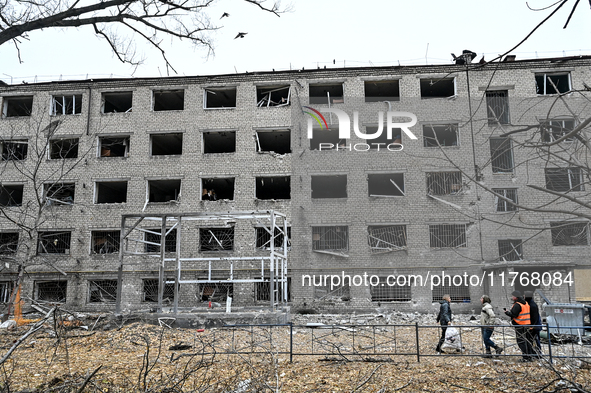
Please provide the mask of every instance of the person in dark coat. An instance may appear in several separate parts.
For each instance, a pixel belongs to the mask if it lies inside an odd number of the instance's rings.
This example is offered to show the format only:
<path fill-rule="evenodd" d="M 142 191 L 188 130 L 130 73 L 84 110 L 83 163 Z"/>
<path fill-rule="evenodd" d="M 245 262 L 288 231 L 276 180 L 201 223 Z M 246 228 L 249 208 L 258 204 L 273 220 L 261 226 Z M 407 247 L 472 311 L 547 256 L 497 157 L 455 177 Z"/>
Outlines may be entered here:
<path fill-rule="evenodd" d="M 441 353 L 441 347 L 445 340 L 445 336 L 446 332 L 448 326 L 452 320 L 452 313 L 450 305 L 451 299 L 450 294 L 445 294 L 440 302 L 440 308 L 439 313 L 436 320 L 441 326 L 441 330 L 442 330 L 440 339 L 436 348 L 436 352 Z"/>
<path fill-rule="evenodd" d="M 530 308 L 527 302 L 523 298 L 521 292 L 516 290 L 512 294 L 513 305 L 510 310 L 504 309 L 506 315 L 511 318 L 511 322 L 515 329 L 517 344 L 522 353 L 522 361 L 525 362 L 533 361 L 532 356 L 534 353 L 530 340 L 528 340 L 530 326 Z"/>
<path fill-rule="evenodd" d="M 540 314 L 538 305 L 533 298 L 533 291 L 524 291 L 524 298 L 528 303 L 530 307 L 530 323 L 531 321 L 530 336 L 533 350 L 538 356 L 542 354 L 541 348 L 540 333 L 542 329 L 542 322 Z"/>

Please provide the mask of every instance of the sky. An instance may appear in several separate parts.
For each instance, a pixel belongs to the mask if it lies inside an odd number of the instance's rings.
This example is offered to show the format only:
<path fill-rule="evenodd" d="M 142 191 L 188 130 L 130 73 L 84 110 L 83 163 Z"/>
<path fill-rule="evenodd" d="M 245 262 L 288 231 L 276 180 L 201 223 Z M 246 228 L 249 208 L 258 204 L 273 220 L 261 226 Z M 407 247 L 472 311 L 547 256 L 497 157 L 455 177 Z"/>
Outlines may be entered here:
<path fill-rule="evenodd" d="M 451 53 L 460 54 L 463 49 L 469 49 L 488 60 L 511 49 L 553 10 L 536 11 L 529 9 L 549 7 L 556 0 L 451 0 L 447 1 L 417 0 L 300 0 L 282 1 L 283 6 L 291 5 L 291 11 L 278 17 L 241 0 L 217 0 L 207 11 L 212 22 L 221 28 L 211 34 L 215 49 L 214 54 L 208 54 L 206 49 L 193 47 L 191 43 L 163 37 L 163 47 L 176 72 L 167 69 L 159 53 L 138 39 L 133 43 L 144 62 L 138 67 L 122 64 L 112 53 L 106 41 L 95 36 L 92 28 L 47 29 L 31 33 L 20 45 L 20 64 L 15 46 L 11 42 L 0 45 L 0 79 L 8 83 L 94 78 L 208 75 L 277 70 L 372 66 L 441 64 L 453 63 Z M 585 55 L 591 55 L 591 10 L 586 2 L 581 2 L 567 29 L 562 28 L 572 7 L 572 0 L 513 53 L 520 59 Z M 239 31 L 249 33 L 243 38 L 234 38 Z M 230 13 L 230 17 L 219 19 L 224 12 Z"/>

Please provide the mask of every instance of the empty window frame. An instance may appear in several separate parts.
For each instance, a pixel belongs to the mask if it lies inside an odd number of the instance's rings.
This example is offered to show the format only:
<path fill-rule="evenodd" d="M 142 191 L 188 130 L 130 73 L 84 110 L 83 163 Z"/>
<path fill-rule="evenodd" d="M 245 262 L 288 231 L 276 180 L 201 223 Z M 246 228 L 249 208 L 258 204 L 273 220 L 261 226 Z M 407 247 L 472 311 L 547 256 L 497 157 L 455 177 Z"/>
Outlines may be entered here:
<path fill-rule="evenodd" d="M 150 146 L 151 156 L 172 155 L 182 155 L 183 137 L 183 133 L 166 133 L 162 134 L 150 134 Z"/>
<path fill-rule="evenodd" d="M 132 91 L 124 91 L 120 92 L 102 92 L 102 113 L 128 113 L 132 111 Z"/>
<path fill-rule="evenodd" d="M 334 84 L 309 84 L 309 103 L 318 105 L 325 104 L 344 103 L 343 83 L 336 83 Z"/>
<path fill-rule="evenodd" d="M 400 173 L 391 173 L 389 174 L 368 174 L 368 193 L 370 197 L 386 197 L 405 196 L 404 174 Z"/>
<path fill-rule="evenodd" d="M 95 189 L 95 204 L 116 203 L 126 203 L 128 182 L 126 181 L 106 181 L 104 182 L 96 182 Z"/>
<path fill-rule="evenodd" d="M 328 198 L 347 198 L 347 175 L 317 175 L 315 176 L 311 176 L 311 198 L 315 199 Z"/>
<path fill-rule="evenodd" d="M 513 203 L 507 201 L 503 199 L 496 195 L 495 196 L 495 212 L 504 212 L 517 211 L 518 209 L 516 205 L 518 201 L 517 200 L 517 189 L 493 189 L 493 193 L 494 192 L 512 201 Z"/>
<path fill-rule="evenodd" d="M 0 186 L 0 207 L 13 207 L 22 206 L 24 185 L 20 184 L 14 185 L 10 185 L 4 184 Z"/>
<path fill-rule="evenodd" d="M 236 131 L 216 131 L 212 132 L 203 132 L 203 154 L 220 153 L 232 153 L 236 152 Z"/>
<path fill-rule="evenodd" d="M 545 168 L 546 188 L 553 191 L 561 192 L 580 191 L 584 191 L 583 171 L 578 167 L 573 167 L 571 168 Z"/>
<path fill-rule="evenodd" d="M 169 180 L 148 180 L 148 203 L 159 203 L 174 202 L 178 201 L 180 196 L 181 190 L 181 179 L 173 179 Z"/>
<path fill-rule="evenodd" d="M 225 199 L 226 200 L 234 200 L 235 178 L 203 178 L 202 181 L 202 200 L 208 200 L 212 201 Z M 207 196 L 204 194 L 207 192 Z"/>
<path fill-rule="evenodd" d="M 13 117 L 30 116 L 32 112 L 33 102 L 33 96 L 16 96 L 12 97 L 3 97 L 2 117 Z"/>
<path fill-rule="evenodd" d="M 199 252 L 205 252 L 234 251 L 234 241 L 235 231 L 233 226 L 230 227 L 222 227 L 200 228 L 199 231 Z"/>
<path fill-rule="evenodd" d="M 336 149 L 340 147 L 344 148 L 346 143 L 347 139 L 339 139 L 339 131 L 338 127 L 329 127 L 328 129 L 324 129 L 316 128 L 313 129 L 312 138 L 310 138 L 310 150 L 325 150 Z"/>
<path fill-rule="evenodd" d="M 518 239 L 510 239 L 508 240 L 498 240 L 499 258 L 499 262 L 516 261 L 523 261 L 522 240 Z"/>
<path fill-rule="evenodd" d="M 427 193 L 430 195 L 451 195 L 458 194 L 462 189 L 462 177 L 461 172 L 457 171 L 451 172 L 430 172 L 426 173 L 427 189 Z"/>
<path fill-rule="evenodd" d="M 445 294 L 450 294 L 451 302 L 456 303 L 470 303 L 471 299 L 470 294 L 470 288 L 462 282 L 460 285 L 456 285 L 447 278 L 451 276 L 446 275 L 441 279 L 442 284 L 441 286 L 433 287 L 432 292 L 432 302 L 439 302 Z"/>
<path fill-rule="evenodd" d="M 70 254 L 71 242 L 71 231 L 44 231 L 38 233 L 37 254 Z"/>
<path fill-rule="evenodd" d="M 16 254 L 18 249 L 19 233 L 17 232 L 0 232 L 0 255 L 9 255 Z"/>
<path fill-rule="evenodd" d="M 423 127 L 423 137 L 424 147 L 444 147 L 457 146 L 459 145 L 458 130 L 458 124 L 425 124 Z"/>
<path fill-rule="evenodd" d="M 0 303 L 8 303 L 11 297 L 12 292 L 14 284 L 10 281 L 0 281 Z"/>
<path fill-rule="evenodd" d="M 485 91 L 487 109 L 488 125 L 493 126 L 499 124 L 510 124 L 508 92 L 508 90 L 500 90 L 496 91 Z"/>
<path fill-rule="evenodd" d="M 289 85 L 283 85 L 281 86 L 258 86 L 256 91 L 257 97 L 257 107 L 272 107 L 285 106 L 290 105 L 290 98 L 291 90 Z"/>
<path fill-rule="evenodd" d="M 142 302 L 152 302 L 154 303 L 158 302 L 158 289 L 159 291 L 158 279 L 143 279 L 143 283 Z M 163 290 L 163 302 L 172 303 L 174 300 L 174 283 L 165 283 Z"/>
<path fill-rule="evenodd" d="M 407 249 L 407 244 L 406 225 L 389 225 L 385 226 L 368 226 L 368 243 L 372 254 L 383 253 L 394 251 L 401 251 Z"/>
<path fill-rule="evenodd" d="M 255 181 L 256 185 L 256 198 L 262 200 L 273 200 L 282 199 L 287 200 L 291 198 L 290 176 L 269 176 L 267 177 L 256 177 Z"/>
<path fill-rule="evenodd" d="M 586 222 L 554 222 L 550 223 L 552 242 L 552 246 L 585 246 L 589 245 L 589 224 Z"/>
<path fill-rule="evenodd" d="M 153 91 L 153 111 L 161 111 L 184 110 L 184 92 L 183 88 L 178 90 L 167 90 Z"/>
<path fill-rule="evenodd" d="M 264 130 L 256 131 L 255 137 L 256 139 L 256 152 L 273 152 L 279 154 L 286 154 L 291 153 L 291 131 L 287 129 L 285 130 Z"/>
<path fill-rule="evenodd" d="M 2 161 L 16 161 L 23 160 L 27 158 L 28 148 L 28 142 L 25 140 L 5 140 L 1 142 L 0 147 L 2 150 L 1 157 Z"/>
<path fill-rule="evenodd" d="M 82 108 L 82 94 L 71 94 L 69 95 L 56 95 L 52 96 L 51 103 L 51 115 L 64 115 L 81 114 Z"/>
<path fill-rule="evenodd" d="M 99 137 L 99 145 L 98 147 L 99 157 L 127 157 L 129 152 L 130 136 L 111 136 L 109 137 Z"/>
<path fill-rule="evenodd" d="M 237 87 L 227 87 L 225 88 L 208 88 L 204 90 L 204 109 L 221 108 L 235 108 L 237 100 Z"/>
<path fill-rule="evenodd" d="M 420 79 L 421 99 L 440 98 L 445 98 L 452 97 L 456 95 L 455 84 L 455 78 L 430 78 L 426 79 Z"/>
<path fill-rule="evenodd" d="M 88 303 L 115 303 L 117 296 L 117 280 L 90 280 L 88 283 L 89 288 L 89 292 Z"/>
<path fill-rule="evenodd" d="M 571 118 L 572 119 L 564 119 L 544 120 L 540 122 L 540 127 L 541 137 L 543 142 L 553 142 L 563 137 L 567 134 L 574 130 L 575 126 L 575 120 Z M 572 141 L 574 137 L 568 138 L 564 140 L 568 141 Z"/>
<path fill-rule="evenodd" d="M 44 184 L 44 188 L 45 204 L 49 206 L 52 205 L 56 205 L 73 204 L 75 196 L 75 183 L 55 183 L 51 184 Z"/>
<path fill-rule="evenodd" d="M 255 301 L 270 301 L 270 285 L 269 278 L 266 278 L 264 282 L 256 282 L 254 287 L 255 291 Z M 287 279 L 287 297 L 286 301 L 291 301 L 291 279 L 289 276 Z M 281 291 L 281 282 L 279 288 L 276 287 L 274 290 Z"/>
<path fill-rule="evenodd" d="M 509 173 L 513 172 L 514 166 L 512 144 L 510 138 L 490 138 L 491 165 L 493 173 Z"/>
<path fill-rule="evenodd" d="M 316 226 L 312 228 L 312 247 L 313 251 L 344 252 L 348 252 L 348 226 Z"/>
<path fill-rule="evenodd" d="M 555 73 L 549 74 L 545 73 L 535 74 L 536 90 L 537 95 L 547 95 L 563 93 L 569 92 L 571 90 L 571 86 L 570 73 Z"/>
<path fill-rule="evenodd" d="M 409 282 L 405 285 L 391 285 L 387 284 L 387 277 L 379 277 L 381 285 L 370 285 L 371 302 L 407 302 L 411 301 L 411 286 Z M 395 281 L 390 283 L 395 284 Z"/>
<path fill-rule="evenodd" d="M 400 97 L 399 80 L 384 80 L 380 81 L 364 81 L 365 95 L 365 102 L 399 101 Z"/>
<path fill-rule="evenodd" d="M 113 230 L 109 231 L 91 231 L 91 252 L 94 254 L 111 254 L 118 253 L 120 248 L 120 230 Z"/>
<path fill-rule="evenodd" d="M 150 229 L 144 229 L 145 252 L 150 253 L 160 253 L 161 237 L 161 228 L 152 228 Z M 176 252 L 177 248 L 176 246 L 177 242 L 177 232 L 176 228 L 166 228 L 165 245 L 165 252 Z"/>
<path fill-rule="evenodd" d="M 435 224 L 433 225 L 429 225 L 430 241 L 430 248 L 452 248 L 467 247 L 466 236 L 466 224 Z"/>
<path fill-rule="evenodd" d="M 35 300 L 56 303 L 62 303 L 66 302 L 67 290 L 67 281 L 36 281 L 35 284 L 35 291 L 36 293 Z"/>
<path fill-rule="evenodd" d="M 392 143 L 401 143 L 402 130 L 399 128 L 392 128 L 392 139 L 389 139 L 384 127 L 381 133 L 377 138 L 371 139 L 366 139 L 365 141 L 369 146 L 370 149 L 375 149 L 382 150 Z M 369 135 L 375 134 L 378 130 L 378 126 L 366 126 L 366 134 Z M 392 148 L 395 149 L 394 145 Z M 343 144 L 343 142 L 340 143 Z"/>
<path fill-rule="evenodd" d="M 199 283 L 199 289 L 198 296 L 201 301 L 214 301 L 225 302 L 228 297 L 233 297 L 233 283 Z"/>
<path fill-rule="evenodd" d="M 50 144 L 49 149 L 50 159 L 68 159 L 77 158 L 78 156 L 79 138 L 69 138 L 65 139 L 54 139 L 50 140 Z"/>
<path fill-rule="evenodd" d="M 255 230 L 256 243 L 255 244 L 257 249 L 270 249 L 271 241 L 271 236 L 269 228 L 261 227 L 256 227 Z M 283 228 L 276 227 L 274 232 L 273 241 L 275 250 L 283 247 L 284 237 Z M 287 227 L 287 247 L 289 248 L 291 245 L 291 227 Z"/>

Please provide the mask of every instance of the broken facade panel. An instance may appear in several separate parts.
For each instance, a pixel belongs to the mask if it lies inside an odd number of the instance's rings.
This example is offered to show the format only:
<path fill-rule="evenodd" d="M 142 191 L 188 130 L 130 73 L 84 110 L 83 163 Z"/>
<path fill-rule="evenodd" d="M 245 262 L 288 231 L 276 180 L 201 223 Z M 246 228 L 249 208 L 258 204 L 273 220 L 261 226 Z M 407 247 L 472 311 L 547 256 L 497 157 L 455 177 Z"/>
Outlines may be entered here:
<path fill-rule="evenodd" d="M 175 110 L 180 111 L 184 110 L 184 92 L 183 88 L 178 90 L 154 90 L 152 95 L 153 103 L 153 111 L 171 111 Z"/>
<path fill-rule="evenodd" d="M 2 110 L 2 115 L 4 118 L 11 117 L 15 117 L 30 116 L 32 112 L 33 108 L 33 96 L 4 96 L 2 102 L 3 103 Z"/>
<path fill-rule="evenodd" d="M 257 107 L 272 107 L 285 106 L 290 105 L 291 91 L 291 87 L 288 85 L 279 85 L 277 86 L 257 86 Z"/>
<path fill-rule="evenodd" d="M 291 199 L 291 180 L 290 176 L 266 176 L 264 177 L 256 177 L 255 181 L 256 185 L 256 198 L 262 200 L 268 200 Z"/>
<path fill-rule="evenodd" d="M 292 152 L 291 147 L 291 132 L 288 128 L 284 130 L 257 130 L 255 135 L 257 152 L 273 152 L 279 154 L 287 154 Z"/>
<path fill-rule="evenodd" d="M 121 91 L 119 92 L 102 92 L 102 113 L 128 113 L 132 111 L 132 101 L 133 91 Z"/>
<path fill-rule="evenodd" d="M 214 131 L 210 132 L 203 132 L 203 154 L 220 153 L 232 153 L 236 152 L 236 131 Z"/>

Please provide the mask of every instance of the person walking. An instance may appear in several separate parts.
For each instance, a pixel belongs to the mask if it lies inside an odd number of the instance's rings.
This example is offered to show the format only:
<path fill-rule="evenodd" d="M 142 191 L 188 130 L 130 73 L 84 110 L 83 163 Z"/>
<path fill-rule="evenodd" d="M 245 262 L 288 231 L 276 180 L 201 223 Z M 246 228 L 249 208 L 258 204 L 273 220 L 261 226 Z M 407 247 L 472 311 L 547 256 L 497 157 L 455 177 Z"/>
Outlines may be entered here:
<path fill-rule="evenodd" d="M 450 304 L 451 298 L 449 294 L 445 294 L 440 302 L 440 306 L 439 313 L 436 320 L 441 326 L 441 336 L 439 340 L 438 344 L 436 348 L 436 352 L 441 353 L 441 346 L 445 341 L 446 331 L 448 326 L 452 320 L 452 313 Z"/>
<path fill-rule="evenodd" d="M 530 308 L 527 302 L 523 298 L 521 292 L 516 290 L 517 291 L 512 292 L 512 301 L 514 302 L 511 310 L 504 309 L 506 315 L 510 317 L 516 333 L 516 342 L 522 353 L 522 362 L 531 362 L 533 351 L 531 343 L 528 339 L 528 331 L 530 327 Z"/>
<path fill-rule="evenodd" d="M 481 324 L 482 337 L 485 347 L 486 352 L 484 357 L 488 358 L 492 357 L 491 348 L 495 348 L 496 355 L 500 355 L 504 349 L 496 344 L 490 339 L 494 331 L 494 326 L 496 323 L 496 317 L 491 304 L 491 298 L 487 295 L 483 295 L 480 299 L 482 305 L 480 325 Z"/>
<path fill-rule="evenodd" d="M 533 300 L 533 291 L 524 291 L 524 300 L 526 300 L 530 307 L 530 317 L 531 327 L 529 332 L 531 341 L 532 347 L 538 358 L 542 353 L 541 349 L 540 332 L 542 329 L 542 322 L 540 314 L 538 304 Z"/>

